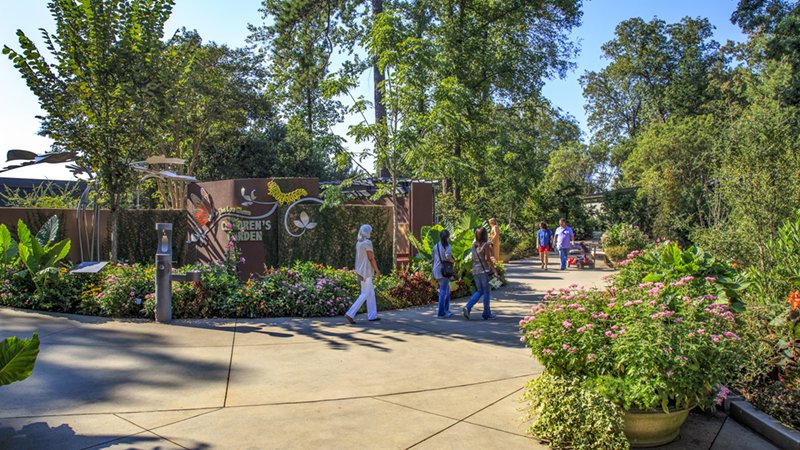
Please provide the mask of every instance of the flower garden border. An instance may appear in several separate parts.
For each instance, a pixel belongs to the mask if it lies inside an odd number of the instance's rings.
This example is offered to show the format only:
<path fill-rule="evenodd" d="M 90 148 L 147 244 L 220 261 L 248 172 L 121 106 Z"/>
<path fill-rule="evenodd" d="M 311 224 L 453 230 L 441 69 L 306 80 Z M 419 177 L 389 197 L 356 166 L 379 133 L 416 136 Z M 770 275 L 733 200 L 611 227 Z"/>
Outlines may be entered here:
<path fill-rule="evenodd" d="M 731 417 L 740 423 L 745 425 L 760 434 L 773 444 L 778 447 L 784 450 L 800 450 L 800 431 L 792 429 L 784 425 L 780 422 L 767 414 L 759 410 L 740 396 L 735 396 L 731 395 L 726 401 L 726 409 Z"/>

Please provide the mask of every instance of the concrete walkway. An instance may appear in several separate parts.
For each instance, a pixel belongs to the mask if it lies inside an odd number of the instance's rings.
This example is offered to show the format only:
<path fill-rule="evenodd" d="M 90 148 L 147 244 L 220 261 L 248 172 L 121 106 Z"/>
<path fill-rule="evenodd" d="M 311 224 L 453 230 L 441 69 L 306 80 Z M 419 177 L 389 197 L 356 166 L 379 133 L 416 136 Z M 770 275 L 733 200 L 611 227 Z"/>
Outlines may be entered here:
<path fill-rule="evenodd" d="M 602 286 L 607 270 L 540 272 L 532 260 L 509 265 L 510 286 L 496 293 L 491 305 L 499 320 L 481 321 L 479 303 L 470 322 L 458 315 L 448 320 L 436 320 L 434 307 L 384 312 L 382 322 L 347 325 L 343 318 L 177 321 L 170 325 L 67 315 L 47 314 L 0 308 L 0 339 L 11 335 L 26 336 L 37 330 L 43 343 L 33 375 L 27 380 L 0 388 L 0 449 L 158 448 L 225 449 L 270 448 L 477 448 L 531 449 L 547 447 L 526 436 L 518 399 L 526 382 L 542 370 L 518 340 L 517 322 L 548 288 L 570 285 Z M 757 436 L 722 415 L 692 414 L 679 440 L 663 448 L 732 449 L 772 448 Z M 464 304 L 462 300 L 451 305 L 455 313 Z"/>

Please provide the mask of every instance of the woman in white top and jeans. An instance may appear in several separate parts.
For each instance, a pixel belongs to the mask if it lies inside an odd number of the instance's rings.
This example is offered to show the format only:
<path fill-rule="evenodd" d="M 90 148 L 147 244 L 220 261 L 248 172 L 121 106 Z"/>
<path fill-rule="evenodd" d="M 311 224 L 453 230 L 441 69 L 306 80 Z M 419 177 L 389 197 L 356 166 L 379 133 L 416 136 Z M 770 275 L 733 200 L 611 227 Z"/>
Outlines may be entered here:
<path fill-rule="evenodd" d="M 373 321 L 380 320 L 377 314 L 376 300 L 373 282 L 373 278 L 379 276 L 379 271 L 374 256 L 372 243 L 369 239 L 371 234 L 372 228 L 369 224 L 365 224 L 360 227 L 358 235 L 358 241 L 356 245 L 356 252 L 355 271 L 358 276 L 361 287 L 361 293 L 352 306 L 345 315 L 346 319 L 352 324 L 355 323 L 355 317 L 358 311 L 366 300 L 367 306 L 368 320 Z"/>
<path fill-rule="evenodd" d="M 445 277 L 442 273 L 443 261 L 454 262 L 451 247 L 449 243 L 450 234 L 448 230 L 442 230 L 440 233 L 440 242 L 435 245 L 433 251 L 433 278 L 438 280 L 439 286 L 438 309 L 437 318 L 448 318 L 453 315 L 450 311 L 450 277 Z"/>

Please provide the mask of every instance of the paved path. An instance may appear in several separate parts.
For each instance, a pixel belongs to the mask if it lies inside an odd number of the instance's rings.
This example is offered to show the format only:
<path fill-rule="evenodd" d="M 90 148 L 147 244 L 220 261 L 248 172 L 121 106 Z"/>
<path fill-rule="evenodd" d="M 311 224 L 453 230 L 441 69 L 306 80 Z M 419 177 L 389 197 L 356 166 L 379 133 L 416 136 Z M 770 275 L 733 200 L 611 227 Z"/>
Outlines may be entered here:
<path fill-rule="evenodd" d="M 517 321 L 547 289 L 575 283 L 599 287 L 608 270 L 540 272 L 530 260 L 509 265 L 510 286 L 498 292 L 492 304 L 498 321 L 465 320 L 458 315 L 449 320 L 436 320 L 434 307 L 385 312 L 381 323 L 346 324 L 342 318 L 178 321 L 170 325 L 67 315 L 45 314 L 0 308 L 0 336 L 40 334 L 42 348 L 33 375 L 25 381 L 0 388 L 0 449 L 33 448 L 155 448 L 230 449 L 253 448 L 485 448 L 524 449 L 547 448 L 526 435 L 518 399 L 526 382 L 542 369 L 518 340 Z M 737 425 L 721 416 L 692 415 L 680 440 L 665 448 L 743 448 L 741 435 L 753 436 L 746 429 L 720 432 Z M 713 444 L 721 438 L 729 438 L 724 447 Z M 454 301 L 453 312 L 463 304 Z"/>

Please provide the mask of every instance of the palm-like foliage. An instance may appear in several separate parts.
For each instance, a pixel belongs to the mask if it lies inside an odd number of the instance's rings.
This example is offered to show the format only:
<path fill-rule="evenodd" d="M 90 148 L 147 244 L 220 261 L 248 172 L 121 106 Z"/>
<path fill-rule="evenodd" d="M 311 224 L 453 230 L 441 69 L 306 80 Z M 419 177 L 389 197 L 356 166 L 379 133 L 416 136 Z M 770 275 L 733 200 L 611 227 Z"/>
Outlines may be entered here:
<path fill-rule="evenodd" d="M 471 279 L 471 249 L 474 236 L 474 229 L 480 226 L 487 226 L 475 213 L 467 212 L 460 217 L 454 224 L 438 224 L 421 228 L 421 238 L 417 239 L 411 232 L 407 234 L 408 239 L 417 252 L 413 259 L 418 263 L 431 263 L 433 250 L 440 240 L 440 232 L 445 229 L 449 230 L 451 235 L 450 242 L 452 253 L 455 261 L 454 270 L 454 277 L 459 278 Z"/>

